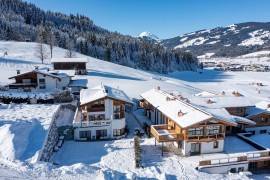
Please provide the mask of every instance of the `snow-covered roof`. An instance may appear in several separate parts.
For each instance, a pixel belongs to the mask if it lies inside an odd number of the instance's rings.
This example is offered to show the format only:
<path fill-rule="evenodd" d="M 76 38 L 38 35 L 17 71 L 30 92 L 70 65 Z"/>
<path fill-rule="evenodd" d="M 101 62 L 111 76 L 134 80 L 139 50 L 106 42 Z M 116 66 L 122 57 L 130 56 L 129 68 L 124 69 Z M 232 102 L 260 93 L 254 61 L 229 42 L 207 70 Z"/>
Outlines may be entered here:
<path fill-rule="evenodd" d="M 87 87 L 88 79 L 77 79 L 75 80 L 71 80 L 69 85 L 67 86 L 72 87 Z"/>
<path fill-rule="evenodd" d="M 257 124 L 253 121 L 249 119 L 243 117 L 237 116 L 232 115 L 233 120 L 237 123 L 246 124 L 250 125 L 254 125 Z"/>
<path fill-rule="evenodd" d="M 188 98 L 191 104 L 201 107 L 216 108 L 221 108 L 238 107 L 246 107 L 253 106 L 255 105 L 246 98 L 247 97 L 241 96 L 222 95 L 218 95 L 214 96 L 198 96 L 190 97 Z M 208 100 L 211 100 L 211 103 L 207 103 Z"/>
<path fill-rule="evenodd" d="M 51 61 L 51 63 L 55 63 L 62 62 L 60 63 L 67 62 L 74 62 L 87 63 L 88 61 L 88 59 L 86 58 L 52 58 Z"/>
<path fill-rule="evenodd" d="M 217 109 L 213 108 L 206 112 L 206 111 L 198 108 L 182 101 L 177 99 L 173 96 L 167 93 L 157 89 L 153 89 L 151 90 L 146 92 L 142 94 L 141 93 L 141 97 L 148 101 L 150 103 L 156 108 L 172 120 L 174 121 L 182 127 L 185 128 L 204 121 L 211 118 L 216 118 L 227 122 L 227 124 L 236 125 L 236 124 L 232 119 L 231 117 L 225 109 Z M 180 111 L 184 114 L 183 115 L 179 117 L 178 114 L 179 110 Z M 167 100 L 168 97 L 171 100 Z"/>
<path fill-rule="evenodd" d="M 12 79 L 26 74 L 34 72 L 36 73 L 45 75 L 61 79 L 61 78 L 65 78 L 70 77 L 69 75 L 63 72 L 55 71 L 56 70 L 42 69 L 35 69 L 37 70 L 30 71 L 25 73 L 19 74 L 15 76 L 8 78 L 11 79 Z"/>
<path fill-rule="evenodd" d="M 199 93 L 198 93 L 193 96 L 197 96 L 204 97 L 207 96 L 215 96 L 218 94 L 206 91 L 204 91 Z"/>
<path fill-rule="evenodd" d="M 74 77 L 75 76 L 75 72 L 77 71 L 74 70 L 56 70 L 60 73 L 64 73 L 71 77 Z"/>
<path fill-rule="evenodd" d="M 247 109 L 247 116 L 245 117 L 250 117 L 264 113 L 269 114 L 270 114 L 270 110 L 267 110 L 255 107 L 250 107 L 248 108 Z"/>
<path fill-rule="evenodd" d="M 81 105 L 86 104 L 90 102 L 97 101 L 95 100 L 101 99 L 106 97 L 110 98 L 115 99 L 126 102 L 126 103 L 133 104 L 132 100 L 121 90 L 113 88 L 108 86 L 102 85 L 89 89 L 82 89 L 80 93 L 80 97 Z"/>
<path fill-rule="evenodd" d="M 270 111 L 270 102 L 264 101 L 260 101 L 260 102 L 255 104 L 257 108 L 265 109 L 266 110 Z"/>

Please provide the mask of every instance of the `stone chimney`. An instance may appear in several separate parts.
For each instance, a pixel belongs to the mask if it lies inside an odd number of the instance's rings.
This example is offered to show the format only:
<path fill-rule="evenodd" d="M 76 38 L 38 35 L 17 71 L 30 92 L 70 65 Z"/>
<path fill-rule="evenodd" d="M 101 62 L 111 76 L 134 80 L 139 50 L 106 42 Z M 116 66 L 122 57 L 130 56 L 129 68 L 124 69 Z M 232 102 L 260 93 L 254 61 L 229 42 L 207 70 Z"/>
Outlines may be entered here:
<path fill-rule="evenodd" d="M 187 98 L 186 103 L 190 103 L 189 98 L 188 100 Z"/>
<path fill-rule="evenodd" d="M 168 97 L 166 97 L 166 101 L 170 101 L 171 99 Z"/>
<path fill-rule="evenodd" d="M 180 111 L 182 110 L 178 111 L 178 117 L 182 117 L 184 115 L 182 111 Z"/>
<path fill-rule="evenodd" d="M 209 99 L 205 102 L 208 104 L 212 104 L 213 103 L 212 100 Z"/>
<path fill-rule="evenodd" d="M 17 71 L 17 75 L 21 74 L 20 73 L 20 70 L 15 70 Z"/>
<path fill-rule="evenodd" d="M 241 95 L 238 91 L 234 91 L 232 94 L 237 97 L 241 96 Z"/>
<path fill-rule="evenodd" d="M 159 87 L 158 85 L 157 90 L 160 90 L 160 86 Z"/>
<path fill-rule="evenodd" d="M 222 95 L 225 95 L 226 94 L 225 91 L 222 91 Z"/>
<path fill-rule="evenodd" d="M 184 96 L 178 95 L 178 99 L 181 100 L 185 99 L 182 97 Z"/>

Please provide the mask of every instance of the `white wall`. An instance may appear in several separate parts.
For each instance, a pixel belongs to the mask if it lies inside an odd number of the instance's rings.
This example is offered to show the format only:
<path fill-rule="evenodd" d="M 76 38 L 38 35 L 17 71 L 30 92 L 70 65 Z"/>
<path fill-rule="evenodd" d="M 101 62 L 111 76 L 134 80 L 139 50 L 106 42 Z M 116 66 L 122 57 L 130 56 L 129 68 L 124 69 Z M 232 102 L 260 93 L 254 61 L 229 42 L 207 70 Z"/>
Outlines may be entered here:
<path fill-rule="evenodd" d="M 56 88 L 57 82 L 56 83 L 57 78 L 54 78 L 54 79 L 50 76 L 39 74 L 37 74 L 37 84 L 38 82 L 37 90 L 42 91 L 49 91 Z M 46 89 L 40 89 L 39 79 L 45 79 Z"/>
<path fill-rule="evenodd" d="M 92 135 L 91 139 L 94 135 L 96 138 L 96 130 L 105 130 L 106 128 L 107 132 L 107 137 L 110 138 L 112 137 L 112 133 L 111 126 L 97 126 L 99 127 L 94 127 L 80 128 L 76 128 L 74 131 L 74 140 L 86 140 L 84 139 L 80 139 L 79 132 L 82 131 L 91 131 L 91 137 Z"/>
<path fill-rule="evenodd" d="M 125 118 L 122 119 L 112 120 L 112 129 L 121 129 L 125 128 L 126 122 L 125 123 Z"/>
<path fill-rule="evenodd" d="M 125 128 L 126 123 L 125 118 L 114 120 L 113 117 L 113 100 L 109 99 L 106 99 L 105 102 L 105 111 L 101 112 L 90 112 L 87 114 L 105 114 L 105 118 L 106 120 L 110 119 L 111 121 L 110 125 L 108 126 L 97 126 L 93 127 L 77 128 L 74 131 L 74 139 L 77 140 L 84 140 L 79 138 L 79 131 L 91 131 L 91 136 L 96 136 L 96 130 L 100 130 L 105 129 L 107 130 L 107 134 L 108 138 L 112 138 L 113 136 L 113 129 L 121 129 Z"/>
<path fill-rule="evenodd" d="M 215 142 L 201 142 L 200 149 L 200 153 L 203 154 L 211 153 L 222 152 L 224 149 L 224 140 L 218 140 L 219 144 L 218 142 L 218 148 L 213 148 L 213 143 Z M 182 144 L 182 151 L 183 155 L 188 156 L 190 155 L 191 149 L 191 144 L 196 142 L 189 142 L 183 141 Z"/>
<path fill-rule="evenodd" d="M 241 164 L 237 163 L 239 164 L 232 164 L 224 166 L 218 166 L 206 168 L 200 168 L 199 171 L 208 173 L 219 174 L 228 174 L 226 173 L 230 172 L 231 168 L 236 168 L 237 173 L 239 171 L 238 168 L 243 167 L 244 167 L 244 171 L 248 171 L 248 162 Z"/>
<path fill-rule="evenodd" d="M 49 91 L 56 88 L 59 89 L 63 89 L 63 87 L 67 87 L 70 82 L 70 77 L 62 78 L 61 77 L 61 81 L 57 78 L 56 78 L 46 75 L 45 76 L 41 74 L 37 74 L 37 81 L 38 83 L 37 90 L 42 91 Z M 45 79 L 46 87 L 46 89 L 40 89 L 39 79 Z"/>
<path fill-rule="evenodd" d="M 70 82 L 71 77 L 70 79 L 70 77 L 64 77 L 66 78 L 61 78 L 61 82 L 58 78 L 57 81 L 57 88 L 59 89 L 63 89 L 63 87 L 67 87 Z"/>

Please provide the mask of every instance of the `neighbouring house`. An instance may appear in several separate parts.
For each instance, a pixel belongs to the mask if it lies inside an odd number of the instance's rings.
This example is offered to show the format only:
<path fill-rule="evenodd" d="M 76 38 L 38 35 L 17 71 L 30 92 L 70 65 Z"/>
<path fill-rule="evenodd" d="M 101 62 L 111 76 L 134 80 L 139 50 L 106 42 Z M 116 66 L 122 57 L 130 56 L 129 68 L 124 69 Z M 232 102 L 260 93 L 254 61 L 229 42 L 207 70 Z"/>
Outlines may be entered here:
<path fill-rule="evenodd" d="M 185 101 L 180 97 L 176 97 L 157 88 L 141 94 L 142 99 L 139 104 L 144 107 L 147 115 L 155 125 L 151 125 L 151 133 L 155 138 L 155 140 L 161 143 L 166 143 L 175 146 L 182 154 L 186 156 L 207 153 L 211 153 L 222 152 L 224 149 L 224 141 L 226 134 L 226 126 L 237 126 L 237 124 L 230 114 L 223 108 L 202 109 L 192 105 L 189 101 Z"/>
<path fill-rule="evenodd" d="M 74 140 L 81 140 L 89 141 L 93 140 L 112 139 L 122 137 L 125 133 L 126 126 L 125 115 L 125 105 L 133 105 L 133 103 L 127 95 L 121 90 L 110 87 L 105 85 L 101 85 L 91 89 L 82 89 L 80 93 L 80 105 L 77 109 L 75 115 L 73 123 L 74 131 Z"/>
<path fill-rule="evenodd" d="M 87 89 L 88 80 L 86 79 L 74 79 L 76 80 L 71 80 L 68 86 L 68 88 L 70 88 L 74 95 L 79 97 L 77 98 L 79 98 L 80 92 L 82 89 Z"/>
<path fill-rule="evenodd" d="M 198 93 L 191 97 L 188 97 L 188 101 L 193 105 L 207 111 L 211 111 L 214 109 L 224 108 L 232 117 L 237 124 L 237 126 L 229 126 L 229 124 L 226 128 L 226 133 L 227 135 L 239 133 L 244 131 L 246 127 L 252 125 L 257 124 L 246 117 L 247 113 L 247 109 L 251 107 L 252 107 L 256 106 L 251 102 L 244 96 L 238 92 L 236 91 L 231 92 L 227 91 L 223 91 L 219 94 L 212 93 L 206 92 Z"/>
<path fill-rule="evenodd" d="M 7 85 L 8 89 L 12 91 L 22 91 L 26 92 L 35 91 L 49 91 L 55 89 L 65 89 L 68 85 L 70 83 L 71 77 L 65 73 L 61 73 L 57 71 L 52 71 L 48 69 L 35 69 L 35 70 L 21 74 L 20 71 L 17 71 L 17 75 L 9 78 L 10 79 L 15 79 L 15 82 Z"/>
<path fill-rule="evenodd" d="M 88 63 L 88 59 L 86 58 L 52 58 L 51 61 L 52 65 L 53 63 L 54 70 L 75 70 L 77 75 L 85 75 L 87 74 L 86 63 Z"/>
<path fill-rule="evenodd" d="M 255 103 L 255 107 L 249 107 L 247 110 L 247 114 L 246 118 L 247 118 L 255 122 L 257 124 L 253 125 L 247 126 L 246 131 L 247 131 L 253 134 L 259 134 L 270 133 L 270 102 L 264 101 L 262 101 L 256 104 Z"/>

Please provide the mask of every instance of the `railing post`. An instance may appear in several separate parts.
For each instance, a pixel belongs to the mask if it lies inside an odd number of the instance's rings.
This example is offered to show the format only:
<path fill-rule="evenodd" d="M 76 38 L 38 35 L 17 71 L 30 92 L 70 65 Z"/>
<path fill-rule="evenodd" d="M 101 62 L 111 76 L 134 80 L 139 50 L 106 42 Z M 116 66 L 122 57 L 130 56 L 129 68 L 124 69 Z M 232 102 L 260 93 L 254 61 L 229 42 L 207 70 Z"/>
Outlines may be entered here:
<path fill-rule="evenodd" d="M 155 139 L 155 147 L 156 145 L 156 137 Z"/>
<path fill-rule="evenodd" d="M 162 157 L 163 155 L 163 141 L 162 143 Z"/>

